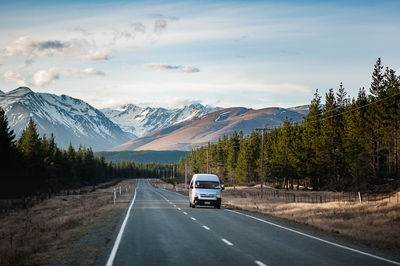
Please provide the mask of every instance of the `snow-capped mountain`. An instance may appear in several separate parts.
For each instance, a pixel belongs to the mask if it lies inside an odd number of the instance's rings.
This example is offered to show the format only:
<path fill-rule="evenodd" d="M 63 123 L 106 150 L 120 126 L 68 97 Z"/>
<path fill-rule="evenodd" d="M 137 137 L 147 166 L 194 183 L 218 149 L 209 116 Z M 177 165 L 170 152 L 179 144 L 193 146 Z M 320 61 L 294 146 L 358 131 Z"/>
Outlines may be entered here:
<path fill-rule="evenodd" d="M 101 112 L 84 101 L 65 95 L 58 96 L 53 94 L 34 92 L 26 87 L 21 87 L 6 93 L 0 91 L 0 106 L 4 109 L 8 119 L 9 125 L 14 131 L 18 139 L 22 132 L 26 127 L 31 115 L 37 126 L 37 130 L 40 135 L 46 134 L 48 137 L 52 131 L 55 136 L 56 143 L 61 147 L 66 148 L 71 143 L 75 148 L 81 144 L 91 148 L 95 151 L 105 150 L 125 142 L 133 138 L 129 133 L 122 131 L 120 127 L 111 121 Z"/>
<path fill-rule="evenodd" d="M 218 107 L 203 106 L 202 104 L 191 104 L 182 108 L 170 109 L 163 108 L 141 107 L 131 104 L 114 109 L 100 109 L 109 119 L 120 126 L 123 130 L 132 134 L 137 137 L 141 137 L 150 133 L 156 130 L 168 127 L 181 122 L 189 120 L 193 118 L 198 118 L 204 115 L 222 109 Z"/>
<path fill-rule="evenodd" d="M 271 128 L 280 126 L 287 118 L 298 122 L 302 121 L 309 108 L 305 106 L 301 106 L 287 109 L 286 108 L 272 107 L 255 110 L 242 107 L 233 107 L 224 109 L 204 115 L 198 118 L 193 118 L 166 128 L 160 129 L 137 139 L 132 140 L 128 142 L 113 148 L 109 151 L 138 150 L 184 150 L 189 151 L 194 148 L 205 145 L 210 142 L 215 143 L 224 135 L 231 135 L 234 131 L 238 132 L 242 131 L 244 135 L 249 135 L 253 129 L 266 127 Z"/>

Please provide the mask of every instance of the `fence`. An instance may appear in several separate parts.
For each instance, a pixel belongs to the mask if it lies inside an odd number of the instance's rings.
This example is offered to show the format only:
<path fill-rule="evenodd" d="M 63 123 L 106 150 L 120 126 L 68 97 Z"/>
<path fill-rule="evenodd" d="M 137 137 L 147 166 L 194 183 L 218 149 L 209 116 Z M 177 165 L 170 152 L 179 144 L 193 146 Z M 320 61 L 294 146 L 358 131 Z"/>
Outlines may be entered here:
<path fill-rule="evenodd" d="M 113 205 L 115 205 L 117 200 L 118 196 L 122 196 L 123 193 L 131 192 L 134 187 L 133 184 L 126 184 L 128 185 L 114 187 L 113 190 Z"/>
<path fill-rule="evenodd" d="M 267 188 L 263 190 L 262 199 L 266 200 L 270 200 L 299 203 L 316 203 L 339 202 L 354 202 L 352 203 L 360 202 L 365 203 L 381 201 L 400 203 L 400 192 L 384 193 L 371 193 L 349 192 L 327 192 L 305 191 L 289 191 Z M 261 198 L 261 193 L 259 189 L 231 189 L 224 191 L 226 195 L 244 198 L 250 197 L 255 198 Z"/>

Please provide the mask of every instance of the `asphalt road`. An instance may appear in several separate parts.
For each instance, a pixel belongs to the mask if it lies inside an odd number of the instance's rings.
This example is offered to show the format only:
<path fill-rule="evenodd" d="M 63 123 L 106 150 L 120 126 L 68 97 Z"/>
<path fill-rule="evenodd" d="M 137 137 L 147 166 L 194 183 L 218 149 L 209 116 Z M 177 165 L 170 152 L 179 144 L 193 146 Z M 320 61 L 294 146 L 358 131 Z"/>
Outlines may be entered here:
<path fill-rule="evenodd" d="M 271 221 L 265 216 L 223 209 L 204 208 L 200 207 L 193 209 L 189 207 L 188 198 L 180 194 L 152 187 L 147 180 L 139 180 L 134 203 L 125 222 L 124 230 L 110 242 L 110 246 L 96 264 L 106 266 L 107 260 L 115 265 L 263 265 L 392 265 L 396 262 L 377 257 L 354 246 L 339 244 L 328 237 L 326 238 Z M 114 255 L 110 255 L 111 250 L 114 246 Z"/>

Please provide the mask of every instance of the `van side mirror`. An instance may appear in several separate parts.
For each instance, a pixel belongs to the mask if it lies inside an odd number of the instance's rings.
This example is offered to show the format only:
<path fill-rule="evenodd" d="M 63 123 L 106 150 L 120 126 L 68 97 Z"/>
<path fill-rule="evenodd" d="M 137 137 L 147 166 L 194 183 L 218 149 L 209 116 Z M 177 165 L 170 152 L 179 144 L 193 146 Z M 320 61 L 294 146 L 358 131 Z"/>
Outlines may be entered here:
<path fill-rule="evenodd" d="M 224 186 L 225 185 L 221 184 L 221 191 L 224 190 Z"/>
<path fill-rule="evenodd" d="M 190 184 L 190 189 L 193 189 L 193 184 Z"/>

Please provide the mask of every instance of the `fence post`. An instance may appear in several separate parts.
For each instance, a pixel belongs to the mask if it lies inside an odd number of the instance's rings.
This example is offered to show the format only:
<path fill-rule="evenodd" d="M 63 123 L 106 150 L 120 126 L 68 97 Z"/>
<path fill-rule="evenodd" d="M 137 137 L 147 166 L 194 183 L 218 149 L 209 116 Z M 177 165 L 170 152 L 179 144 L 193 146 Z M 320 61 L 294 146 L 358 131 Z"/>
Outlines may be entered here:
<path fill-rule="evenodd" d="M 115 205 L 116 203 L 116 190 L 114 187 L 114 193 L 113 191 L 114 197 L 113 203 L 114 202 L 113 204 Z"/>
<path fill-rule="evenodd" d="M 322 203 L 322 196 L 320 196 L 320 203 Z"/>
<path fill-rule="evenodd" d="M 360 203 L 362 203 L 362 199 L 361 194 L 362 193 L 358 192 L 359 200 Z"/>
<path fill-rule="evenodd" d="M 122 194 L 121 185 L 119 188 L 120 196 Z"/>

